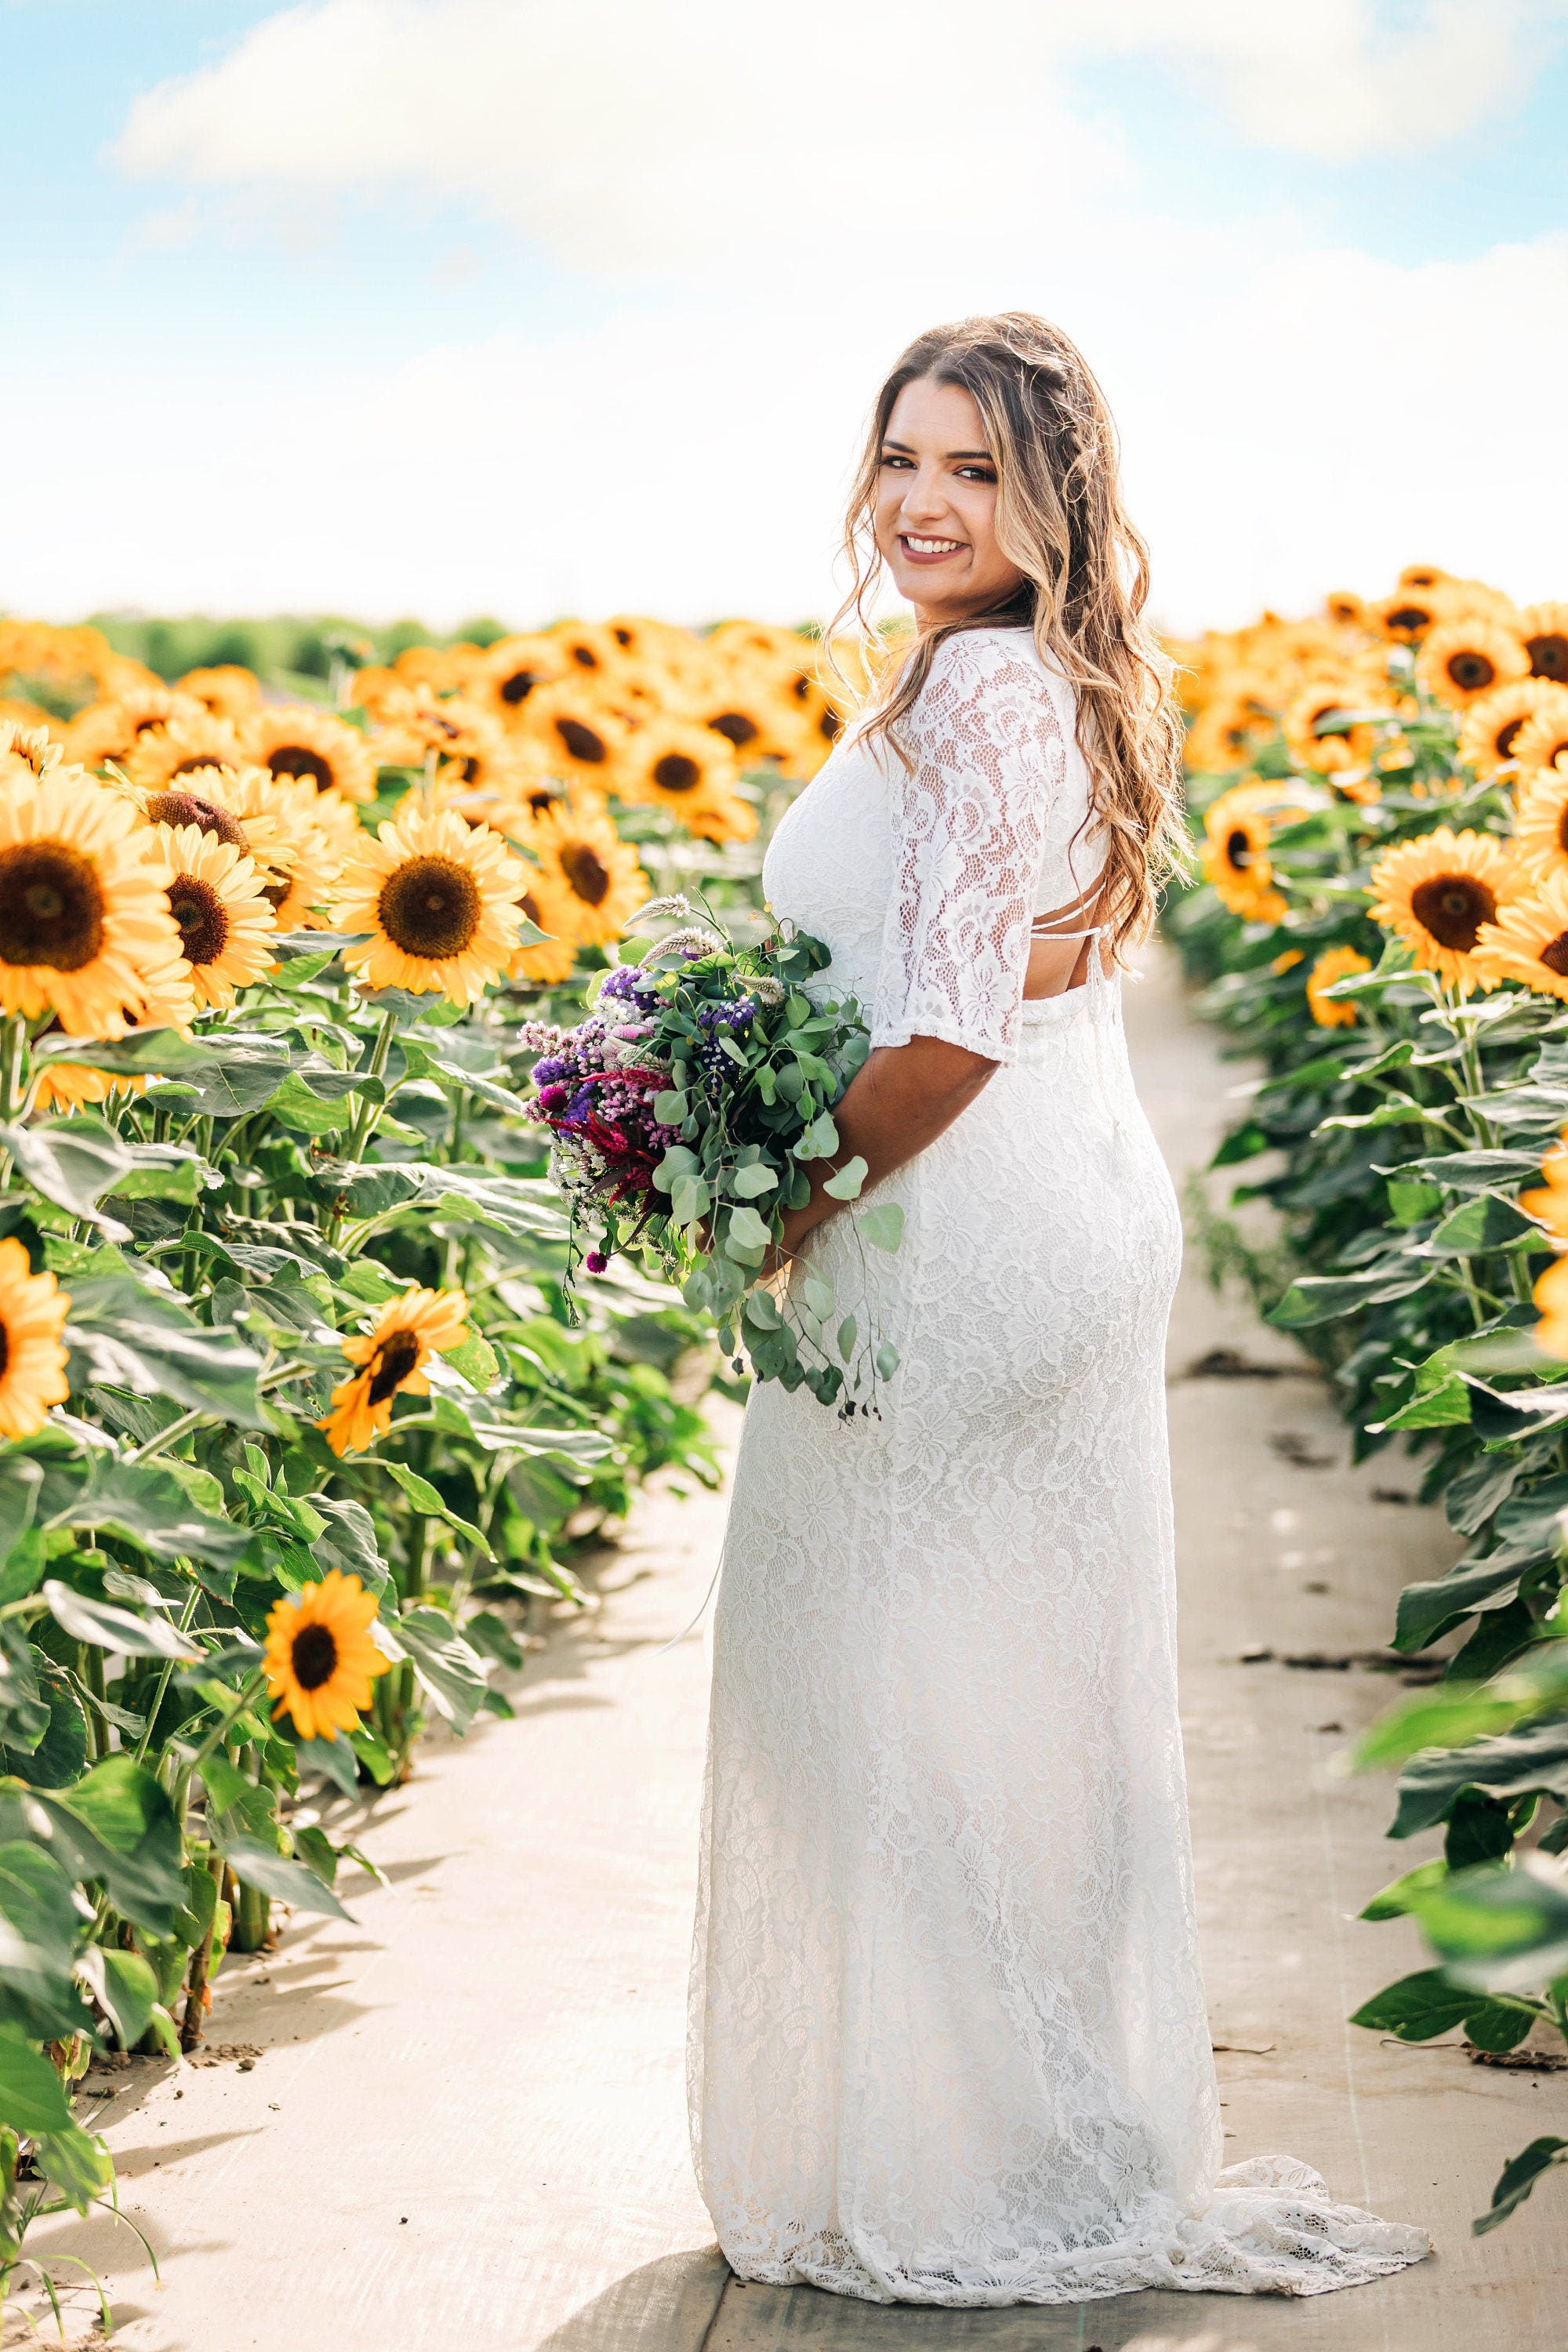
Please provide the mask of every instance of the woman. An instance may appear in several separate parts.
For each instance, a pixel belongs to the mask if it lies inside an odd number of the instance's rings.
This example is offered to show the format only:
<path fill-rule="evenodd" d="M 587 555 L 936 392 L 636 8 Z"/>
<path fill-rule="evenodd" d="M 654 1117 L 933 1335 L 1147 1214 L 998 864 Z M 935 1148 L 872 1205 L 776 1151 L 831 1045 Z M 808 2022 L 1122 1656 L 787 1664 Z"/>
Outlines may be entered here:
<path fill-rule="evenodd" d="M 857 615 L 881 565 L 915 608 L 919 634 L 895 680 L 782 824 L 764 868 L 773 910 L 832 948 L 823 987 L 869 1007 L 873 1052 L 836 1112 L 842 1150 L 906 1219 L 897 1255 L 870 1252 L 819 1181 L 784 1240 L 899 1349 L 877 1416 L 840 1417 L 769 1383 L 747 1409 L 719 1609 L 692 2024 L 692 2115 L 699 2173 L 724 2252 L 742 2276 L 882 2300 L 959 2305 L 1070 2302 L 1144 2287 L 1310 2294 L 1368 2280 L 1423 2255 L 1425 2236 L 1331 2202 L 1318 2176 L 1287 2158 L 1219 2169 L 1222 2134 L 1196 1943 L 1174 1673 L 1173 1559 L 1162 1359 L 1181 1234 L 1170 1181 L 1130 1081 L 1115 973 L 1120 953 L 1145 932 L 1178 835 L 1179 730 L 1161 656 L 1142 623 L 1146 551 L 1121 507 L 1111 423 L 1093 377 L 1066 336 L 1036 317 L 1015 312 L 931 331 L 910 347 L 882 388 L 848 517 Z"/>

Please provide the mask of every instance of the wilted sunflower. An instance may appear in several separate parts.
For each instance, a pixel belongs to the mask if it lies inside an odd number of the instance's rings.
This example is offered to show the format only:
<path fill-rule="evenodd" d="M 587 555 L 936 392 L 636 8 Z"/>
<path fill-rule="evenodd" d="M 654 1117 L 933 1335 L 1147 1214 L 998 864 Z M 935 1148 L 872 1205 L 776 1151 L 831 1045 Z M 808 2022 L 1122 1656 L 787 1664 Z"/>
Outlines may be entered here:
<path fill-rule="evenodd" d="M 144 1093 L 147 1081 L 143 1076 L 114 1074 L 68 1061 L 47 1061 L 37 1068 L 32 1097 L 32 1108 L 39 1113 L 57 1112 L 67 1115 L 78 1109 L 106 1101 L 118 1093 L 137 1096 Z"/>
<path fill-rule="evenodd" d="M 1352 1001 L 1331 998 L 1324 993 L 1334 982 L 1371 969 L 1370 960 L 1351 946 L 1343 945 L 1324 950 L 1316 959 L 1305 986 L 1310 1014 L 1316 1024 L 1324 1028 L 1354 1025 L 1358 1017 L 1355 1004 Z"/>
<path fill-rule="evenodd" d="M 1521 615 L 1521 626 L 1533 677 L 1568 686 L 1568 603 L 1550 602 L 1528 607 Z"/>
<path fill-rule="evenodd" d="M 1531 718 L 1554 706 L 1568 719 L 1568 690 L 1544 679 L 1520 678 L 1472 702 L 1466 711 L 1458 742 L 1458 757 L 1481 781 L 1496 775 L 1501 768 L 1515 761 L 1515 748 L 1520 732 Z"/>
<path fill-rule="evenodd" d="M 372 935 L 344 953 L 344 961 L 369 988 L 399 987 L 414 992 L 442 992 L 454 1005 L 468 1006 L 507 964 L 517 943 L 517 917 L 525 883 L 524 867 L 493 830 L 470 826 L 452 810 L 425 812 L 418 793 L 410 793 L 393 822 L 382 824 L 374 842 L 365 835 L 343 873 L 331 909 L 332 928 Z"/>
<path fill-rule="evenodd" d="M 359 1577 L 332 1569 L 320 1583 L 307 1582 L 296 1596 L 282 1597 L 268 1612 L 263 1668 L 275 1718 L 288 1710 L 300 1739 L 331 1739 L 356 1727 L 361 1711 L 372 1705 L 372 1681 L 394 1663 L 378 1647 L 368 1630 L 379 1612 L 376 1596 L 363 1592 Z"/>
<path fill-rule="evenodd" d="M 545 986 L 557 985 L 572 977 L 577 953 L 573 940 L 563 935 L 565 918 L 561 907 L 538 871 L 531 868 L 528 887 L 521 900 L 521 913 L 550 936 L 543 941 L 518 947 L 507 968 L 507 977 Z"/>
<path fill-rule="evenodd" d="M 551 772 L 567 782 L 587 782 L 602 793 L 618 792 L 621 762 L 629 734 L 626 722 L 609 709 L 590 687 L 580 686 L 570 677 L 558 684 L 540 688 L 521 709 L 519 729 L 541 745 Z"/>
<path fill-rule="evenodd" d="M 241 735 L 246 756 L 280 779 L 309 779 L 323 790 L 332 789 L 347 801 L 361 802 L 374 798 L 376 788 L 376 761 L 370 745 L 357 730 L 329 712 L 300 707 L 262 707 L 243 722 Z"/>
<path fill-rule="evenodd" d="M 12 1440 L 31 1436 L 44 1425 L 48 1407 L 66 1402 L 69 1392 L 66 1373 L 67 1353 L 59 1336 L 70 1307 L 70 1295 L 59 1289 L 52 1273 L 31 1274 L 26 1249 L 12 1236 L 0 1242 L 0 1433 Z"/>
<path fill-rule="evenodd" d="M 239 768 L 247 763 L 238 732 L 229 720 L 213 716 L 194 701 L 187 709 L 142 732 L 118 761 L 130 782 L 144 793 L 159 792 L 177 784 L 180 778 L 216 767 Z"/>
<path fill-rule="evenodd" d="M 34 1016 L 52 1011 L 67 1035 L 119 1039 L 143 1005 L 153 980 L 179 959 L 179 935 L 168 908 L 160 871 L 146 863 L 147 827 L 131 801 L 107 789 L 79 766 L 53 766 L 39 779 L 21 759 L 0 756 L 0 1009 Z"/>
<path fill-rule="evenodd" d="M 1542 875 L 1568 865 L 1568 764 L 1523 772 L 1515 789 L 1514 837 L 1517 855 L 1533 875 Z"/>
<path fill-rule="evenodd" d="M 234 663 L 193 669 L 176 681 L 176 691 L 198 701 L 214 715 L 236 722 L 245 719 L 260 705 L 260 683 L 251 670 Z"/>
<path fill-rule="evenodd" d="M 1513 754 L 1522 772 L 1551 770 L 1568 763 L 1568 710 L 1558 698 L 1554 697 L 1536 710 L 1521 728 L 1513 743 Z"/>
<path fill-rule="evenodd" d="M 1529 675 L 1529 656 L 1518 632 L 1486 615 L 1475 614 L 1441 623 L 1427 634 L 1416 662 L 1416 677 L 1427 693 L 1451 708 L 1463 709 L 1500 688 Z"/>
<path fill-rule="evenodd" d="M 168 907 L 179 931 L 182 954 L 190 969 L 190 984 L 197 1006 L 231 1006 L 237 990 L 260 977 L 272 965 L 277 925 L 254 859 L 236 845 L 195 824 L 154 826 L 155 855 L 168 873 L 165 887 Z"/>
<path fill-rule="evenodd" d="M 1529 895 L 1512 898 L 1500 908 L 1496 921 L 1482 927 L 1475 953 L 1477 967 L 1490 985 L 1509 979 L 1520 981 L 1535 992 L 1568 1001 L 1568 860 L 1555 871 L 1540 877 Z"/>
<path fill-rule="evenodd" d="M 1242 784 L 1219 796 L 1205 814 L 1206 843 L 1203 862 L 1205 875 L 1228 909 L 1245 920 L 1279 921 L 1287 910 L 1287 901 L 1272 887 L 1272 871 L 1268 850 L 1272 829 L 1262 803 L 1270 796 L 1271 788 Z"/>
<path fill-rule="evenodd" d="M 342 1339 L 342 1353 L 358 1370 L 331 1392 L 332 1411 L 317 1423 L 338 1455 L 369 1445 L 390 1426 L 393 1402 L 400 1392 L 421 1397 L 431 1392 L 424 1369 L 433 1353 L 443 1353 L 466 1343 L 468 1302 L 462 1289 L 440 1290 L 416 1288 L 386 1305 L 371 1332 Z"/>
<path fill-rule="evenodd" d="M 627 917 L 649 898 L 652 888 L 638 865 L 637 849 L 620 839 L 608 817 L 593 801 L 574 795 L 552 803 L 534 818 L 528 845 L 538 864 L 546 901 L 555 913 L 560 937 L 579 945 L 604 943 L 619 938 Z"/>
<path fill-rule="evenodd" d="M 1521 877 L 1507 849 L 1492 836 L 1443 827 L 1389 849 L 1373 866 L 1369 886 L 1374 895 L 1370 912 L 1373 919 L 1406 941 L 1417 966 L 1435 971 L 1462 991 L 1493 984 L 1482 973 L 1474 953 L 1482 927 L 1496 920 L 1500 905 L 1521 891 Z"/>

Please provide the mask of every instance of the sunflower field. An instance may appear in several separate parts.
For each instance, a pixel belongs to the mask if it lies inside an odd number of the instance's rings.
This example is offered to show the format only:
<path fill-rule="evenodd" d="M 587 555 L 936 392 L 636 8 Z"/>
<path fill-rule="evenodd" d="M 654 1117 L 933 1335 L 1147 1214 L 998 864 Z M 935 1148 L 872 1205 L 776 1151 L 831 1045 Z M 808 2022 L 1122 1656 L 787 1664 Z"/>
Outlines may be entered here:
<path fill-rule="evenodd" d="M 637 907 L 658 892 L 695 887 L 736 930 L 756 924 L 761 843 L 777 813 L 828 753 L 846 704 L 804 635 L 734 622 L 701 636 L 635 615 L 451 645 L 403 644 L 387 662 L 348 631 L 324 645 L 323 678 L 214 659 L 169 679 L 99 631 L 0 619 L 0 2302 L 37 2215 L 113 2197 L 108 2154 L 74 2114 L 71 2091 L 99 2053 L 193 2049 L 226 1951 L 261 1948 L 275 1904 L 333 1914 L 343 1847 L 322 1826 L 323 1798 L 398 1782 L 432 1717 L 457 1732 L 510 1711 L 493 1673 L 521 1664 L 530 1608 L 586 1603 L 573 1559 L 662 1465 L 715 1483 L 716 1456 L 697 1402 L 715 1366 L 708 1322 L 630 1267 L 569 1296 L 566 1224 L 530 1098 L 530 1024 L 575 1013 Z"/>
<path fill-rule="evenodd" d="M 1190 787 L 1203 877 L 1167 910 L 1166 925 L 1211 1016 L 1263 1067 L 1214 1163 L 1244 1173 L 1235 1202 L 1265 1201 L 1277 1212 L 1268 1241 L 1193 1199 L 1216 1279 L 1239 1275 L 1275 1326 L 1295 1334 L 1328 1373 L 1361 1457 L 1398 1444 L 1423 1465 L 1422 1498 L 1443 1506 L 1461 1557 L 1447 1574 L 1400 1595 L 1393 1647 L 1440 1662 L 1440 1674 L 1373 1727 L 1350 1761 L 1399 1771 L 1393 1839 L 1440 1832 L 1441 1850 L 1394 1878 L 1366 1910 L 1369 1920 L 1415 1915 L 1432 1964 L 1385 1987 L 1353 2021 L 1414 2043 L 1460 2027 L 1474 2052 L 1506 2053 L 1539 2032 L 1568 2033 L 1568 603 L 1524 609 L 1486 584 L 1415 565 L 1379 603 L 1337 594 L 1315 619 L 1279 620 L 1175 647 L 1188 704 Z M 1477 2231 L 1500 2223 L 1568 2153 L 1568 2137 L 1546 2133 L 1508 2159 Z"/>

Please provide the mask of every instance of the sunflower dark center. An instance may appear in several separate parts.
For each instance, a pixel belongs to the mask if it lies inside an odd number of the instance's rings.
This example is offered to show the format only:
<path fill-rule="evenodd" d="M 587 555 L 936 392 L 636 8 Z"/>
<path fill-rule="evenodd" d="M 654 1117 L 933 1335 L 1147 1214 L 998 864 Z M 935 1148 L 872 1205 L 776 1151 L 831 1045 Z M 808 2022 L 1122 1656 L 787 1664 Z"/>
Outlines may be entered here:
<path fill-rule="evenodd" d="M 1251 861 L 1253 847 L 1250 835 L 1242 828 L 1235 828 L 1227 835 L 1225 848 L 1226 861 L 1234 868 L 1244 871 Z"/>
<path fill-rule="evenodd" d="M 532 892 L 525 892 L 521 902 L 521 911 L 528 920 L 540 928 L 543 928 L 539 904 Z"/>
<path fill-rule="evenodd" d="M 1428 609 L 1418 604 L 1413 604 L 1397 608 L 1388 615 L 1388 626 L 1397 632 L 1412 635 L 1423 634 L 1431 625 L 1431 614 Z"/>
<path fill-rule="evenodd" d="M 572 757 L 585 764 L 597 765 L 605 763 L 608 757 L 608 747 L 605 738 L 590 726 L 570 717 L 562 717 L 556 721 L 556 732 L 563 747 Z"/>
<path fill-rule="evenodd" d="M 462 761 L 462 781 L 470 784 L 475 784 L 480 781 L 483 772 L 483 761 L 477 756 L 470 756 Z"/>
<path fill-rule="evenodd" d="M 170 909 L 181 933 L 182 952 L 191 964 L 205 966 L 219 961 L 230 935 L 229 919 L 219 894 L 205 880 L 195 876 L 178 875 L 166 892 Z"/>
<path fill-rule="evenodd" d="M 82 969 L 99 954 L 103 938 L 103 898 L 94 867 L 83 855 L 61 843 L 46 841 L 22 844 L 0 852 L 0 961 L 10 965 L 42 965 L 68 972 Z"/>
<path fill-rule="evenodd" d="M 500 700 L 512 707 L 521 704 L 536 687 L 542 682 L 540 673 L 525 667 L 512 672 L 500 682 L 499 690 Z"/>
<path fill-rule="evenodd" d="M 1568 978 L 1568 930 L 1559 934 L 1539 950 L 1539 961 L 1557 976 Z"/>
<path fill-rule="evenodd" d="M 443 960 L 461 954 L 468 948 L 479 928 L 482 913 L 482 898 L 471 871 L 453 859 L 437 854 L 408 858 L 383 885 L 378 902 L 378 919 L 390 940 L 406 954 L 428 960 Z"/>
<path fill-rule="evenodd" d="M 1531 675 L 1568 684 L 1568 635 L 1553 632 L 1531 636 L 1526 642 L 1531 659 Z"/>
<path fill-rule="evenodd" d="M 1450 656 L 1445 666 L 1448 677 L 1456 688 L 1466 693 L 1481 693 L 1495 682 L 1497 674 L 1494 663 L 1482 653 L 1472 648 L 1458 650 Z"/>
<path fill-rule="evenodd" d="M 1494 748 L 1499 758 L 1506 760 L 1511 756 L 1514 742 L 1525 721 L 1523 718 L 1517 718 L 1509 721 L 1499 730 L 1494 739 Z"/>
<path fill-rule="evenodd" d="M 267 764 L 274 777 L 311 780 L 321 789 L 326 789 L 335 781 L 330 761 L 316 751 L 306 746 L 284 745 L 277 748 L 268 755 Z"/>
<path fill-rule="evenodd" d="M 304 1691 L 312 1691 L 322 1686 L 331 1680 L 338 1666 L 338 1646 L 331 1631 L 321 1622 L 310 1622 L 300 1628 L 291 1643 L 290 1663 L 295 1680 Z"/>
<path fill-rule="evenodd" d="M 9 1360 L 9 1339 L 4 1324 L 0 1322 L 0 1379 L 4 1378 Z"/>
<path fill-rule="evenodd" d="M 228 811 L 195 794 L 171 789 L 151 795 L 145 806 L 151 821 L 174 825 L 195 825 L 203 831 L 243 850 L 247 839 L 239 822 Z"/>
<path fill-rule="evenodd" d="M 418 1368 L 421 1351 L 420 1342 L 413 1331 L 400 1330 L 394 1333 L 382 1347 L 375 1360 L 368 1393 L 368 1401 L 373 1406 L 386 1402 Z"/>
<path fill-rule="evenodd" d="M 599 656 L 590 646 L 578 643 L 571 648 L 572 658 L 581 667 L 591 671 L 598 669 L 601 666 Z"/>
<path fill-rule="evenodd" d="M 681 793 L 693 790 L 701 781 L 701 770 L 698 762 L 688 755 L 670 751 L 655 762 L 652 772 L 653 780 L 659 789 L 669 793 Z"/>
<path fill-rule="evenodd" d="M 723 736 L 737 749 L 742 749 L 760 736 L 761 730 L 757 723 L 744 712 L 733 710 L 721 713 L 708 722 L 710 729 Z"/>
<path fill-rule="evenodd" d="M 542 814 L 552 805 L 560 796 L 552 790 L 541 788 L 528 794 L 528 804 L 534 814 Z"/>
<path fill-rule="evenodd" d="M 843 723 L 837 713 L 829 709 L 824 711 L 818 722 L 818 732 L 830 744 L 834 743 L 842 730 Z"/>
<path fill-rule="evenodd" d="M 1560 812 L 1557 829 L 1559 846 L 1568 855 L 1568 803 L 1565 803 Z"/>
<path fill-rule="evenodd" d="M 585 904 L 596 907 L 601 904 L 608 893 L 611 878 L 609 871 L 595 849 L 584 841 L 568 841 L 560 851 L 560 864 L 575 896 Z"/>
<path fill-rule="evenodd" d="M 1465 873 L 1435 876 L 1418 885 L 1412 893 L 1411 908 L 1419 924 L 1445 948 L 1467 953 L 1475 948 L 1480 926 L 1496 919 L 1496 899 L 1490 888 L 1477 877 Z"/>

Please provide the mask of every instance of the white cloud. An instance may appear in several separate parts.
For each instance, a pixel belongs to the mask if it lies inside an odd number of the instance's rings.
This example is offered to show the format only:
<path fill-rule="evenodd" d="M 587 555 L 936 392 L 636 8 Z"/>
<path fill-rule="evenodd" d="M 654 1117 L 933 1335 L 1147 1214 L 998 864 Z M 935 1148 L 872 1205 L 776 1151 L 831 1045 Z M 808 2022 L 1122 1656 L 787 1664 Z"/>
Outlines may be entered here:
<path fill-rule="evenodd" d="M 1159 48 L 1215 77 L 1248 130 L 1331 154 L 1386 137 L 1393 114 L 1436 138 L 1500 97 L 1518 70 L 1516 0 L 1440 0 L 1393 38 L 1365 0 L 1322 0 L 1304 9 L 1184 0 L 1173 32 L 1164 0 L 974 0 L 961 18 L 934 0 L 847 1 L 829 22 L 687 0 L 321 0 L 265 20 L 226 60 L 139 100 L 121 144 L 125 166 L 226 210 L 263 188 L 293 234 L 330 198 L 416 180 L 500 218 L 577 268 L 645 285 L 592 331 L 547 340 L 518 332 L 385 361 L 249 372 L 157 315 L 117 341 L 111 437 L 102 383 L 45 353 L 11 389 L 11 437 L 40 459 L 11 486 L 2 605 L 62 614 L 121 601 L 161 609 L 337 609 L 449 624 L 483 608 L 520 621 L 637 604 L 693 620 L 743 609 L 787 619 L 828 609 L 839 497 L 876 380 L 907 338 L 933 319 L 1016 305 L 1058 317 L 1090 355 L 1121 422 L 1131 501 L 1155 549 L 1157 604 L 1176 626 L 1240 620 L 1264 602 L 1302 609 L 1337 581 L 1374 591 L 1416 555 L 1495 578 L 1524 596 L 1567 591 L 1568 489 L 1552 460 L 1559 388 L 1568 375 L 1568 243 L 1557 238 L 1419 269 L 1308 247 L 1289 223 L 1251 217 L 1197 231 L 1142 196 L 1114 121 L 1075 117 L 1064 71 L 1091 34 L 1098 53 Z M 135 514 L 127 512 L 126 450 L 135 451 Z"/>

